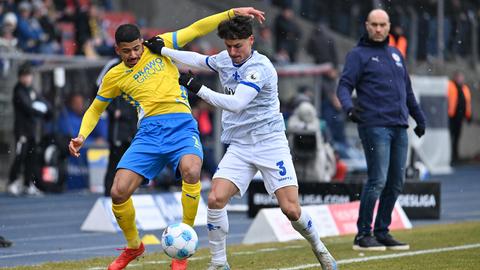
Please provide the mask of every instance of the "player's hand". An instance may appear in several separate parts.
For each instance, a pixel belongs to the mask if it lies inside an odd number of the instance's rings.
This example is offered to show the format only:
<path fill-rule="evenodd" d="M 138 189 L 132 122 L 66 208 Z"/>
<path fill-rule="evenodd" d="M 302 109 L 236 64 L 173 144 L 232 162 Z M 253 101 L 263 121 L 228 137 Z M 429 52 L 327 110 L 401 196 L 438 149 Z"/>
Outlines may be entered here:
<path fill-rule="evenodd" d="M 162 48 L 165 46 L 164 42 L 162 38 L 158 36 L 155 36 L 143 42 L 143 44 L 147 47 L 148 47 L 150 51 L 156 54 L 161 55 Z"/>
<path fill-rule="evenodd" d="M 360 113 L 364 111 L 364 110 L 359 107 L 354 107 L 348 111 L 347 115 L 349 119 L 353 122 L 358 123 L 362 123 L 364 122 L 360 115 Z"/>
<path fill-rule="evenodd" d="M 414 131 L 418 138 L 419 136 L 419 138 L 422 137 L 425 133 L 425 127 L 423 126 L 417 125 L 414 129 Z"/>
<path fill-rule="evenodd" d="M 197 94 L 200 89 L 202 86 L 202 84 L 195 78 L 193 73 L 189 70 L 189 72 L 187 73 L 181 73 L 179 79 L 179 84 L 183 86 L 188 89 L 188 90 Z"/>
<path fill-rule="evenodd" d="M 236 16 L 248 16 L 254 18 L 260 22 L 261 24 L 265 21 L 264 12 L 256 9 L 252 7 L 242 7 L 238 8 L 234 8 L 233 10 Z"/>
<path fill-rule="evenodd" d="M 79 137 L 73 138 L 71 139 L 68 147 L 69 149 L 70 154 L 75 157 L 79 157 L 80 155 L 79 151 L 80 149 L 83 145 L 85 138 L 81 135 L 77 136 Z"/>

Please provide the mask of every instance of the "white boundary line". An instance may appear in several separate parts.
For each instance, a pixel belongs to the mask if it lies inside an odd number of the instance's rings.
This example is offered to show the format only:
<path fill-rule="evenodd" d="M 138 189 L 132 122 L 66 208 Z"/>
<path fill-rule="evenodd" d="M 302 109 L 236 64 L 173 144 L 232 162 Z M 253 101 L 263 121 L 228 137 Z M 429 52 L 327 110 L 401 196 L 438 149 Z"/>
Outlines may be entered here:
<path fill-rule="evenodd" d="M 404 257 L 420 255 L 425 254 L 439 253 L 443 252 L 463 250 L 469 249 L 480 248 L 480 243 L 475 243 L 477 244 L 473 244 L 458 246 L 442 248 L 422 250 L 408 252 L 391 254 L 376 256 L 371 256 L 367 257 L 359 258 L 346 259 L 337 261 L 337 265 L 344 264 L 349 264 L 377 260 L 382 260 L 387 259 Z M 286 268 L 282 268 L 266 269 L 269 270 L 292 270 L 305 269 L 319 266 L 319 264 L 307 264 L 305 265 L 301 265 L 294 267 Z"/>

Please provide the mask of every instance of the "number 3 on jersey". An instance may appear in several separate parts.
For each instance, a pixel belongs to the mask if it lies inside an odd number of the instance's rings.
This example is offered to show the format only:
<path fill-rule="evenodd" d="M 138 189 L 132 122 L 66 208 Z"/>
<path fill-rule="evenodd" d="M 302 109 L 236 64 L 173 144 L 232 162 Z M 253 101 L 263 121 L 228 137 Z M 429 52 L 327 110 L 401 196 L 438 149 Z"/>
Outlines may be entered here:
<path fill-rule="evenodd" d="M 283 160 L 276 163 L 276 164 L 280 170 L 279 173 L 281 176 L 285 176 L 287 171 L 286 172 L 286 168 L 285 168 Z"/>

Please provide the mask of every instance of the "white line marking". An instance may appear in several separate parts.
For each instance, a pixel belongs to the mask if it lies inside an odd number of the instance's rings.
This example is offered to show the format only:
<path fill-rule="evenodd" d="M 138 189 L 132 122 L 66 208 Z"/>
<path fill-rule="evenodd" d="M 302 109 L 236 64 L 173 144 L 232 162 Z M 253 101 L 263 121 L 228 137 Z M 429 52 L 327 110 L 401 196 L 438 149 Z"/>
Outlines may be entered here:
<path fill-rule="evenodd" d="M 337 265 L 344 264 L 350 264 L 354 263 L 370 261 L 375 260 L 382 260 L 387 259 L 404 257 L 420 255 L 425 254 L 439 253 L 443 252 L 463 250 L 470 249 L 480 248 L 480 243 L 475 243 L 477 244 L 473 244 L 458 246 L 442 248 L 422 250 L 408 252 L 391 254 L 376 256 L 371 256 L 367 257 L 359 258 L 346 259 L 337 261 Z M 286 268 L 282 268 L 266 269 L 269 270 L 294 270 L 311 268 L 321 266 L 318 264 L 305 264 L 307 265 L 302 265 L 294 267 Z"/>

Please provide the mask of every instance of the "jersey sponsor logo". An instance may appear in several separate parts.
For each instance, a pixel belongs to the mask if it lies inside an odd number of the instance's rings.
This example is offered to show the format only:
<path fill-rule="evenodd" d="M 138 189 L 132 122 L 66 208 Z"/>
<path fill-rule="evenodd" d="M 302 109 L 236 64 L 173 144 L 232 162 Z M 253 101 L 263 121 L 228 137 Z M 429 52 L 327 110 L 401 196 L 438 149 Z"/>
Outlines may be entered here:
<path fill-rule="evenodd" d="M 377 56 L 373 56 L 375 57 L 371 57 L 371 60 L 375 62 L 380 62 L 379 59 L 379 57 Z"/>
<path fill-rule="evenodd" d="M 234 95 L 235 93 L 235 89 L 230 88 L 225 86 L 224 89 L 224 93 L 228 95 Z"/>
<path fill-rule="evenodd" d="M 155 58 L 149 62 L 139 71 L 133 75 L 133 79 L 139 83 L 142 83 L 149 79 L 150 77 L 160 71 L 164 70 L 165 66 L 165 64 L 161 58 Z"/>

